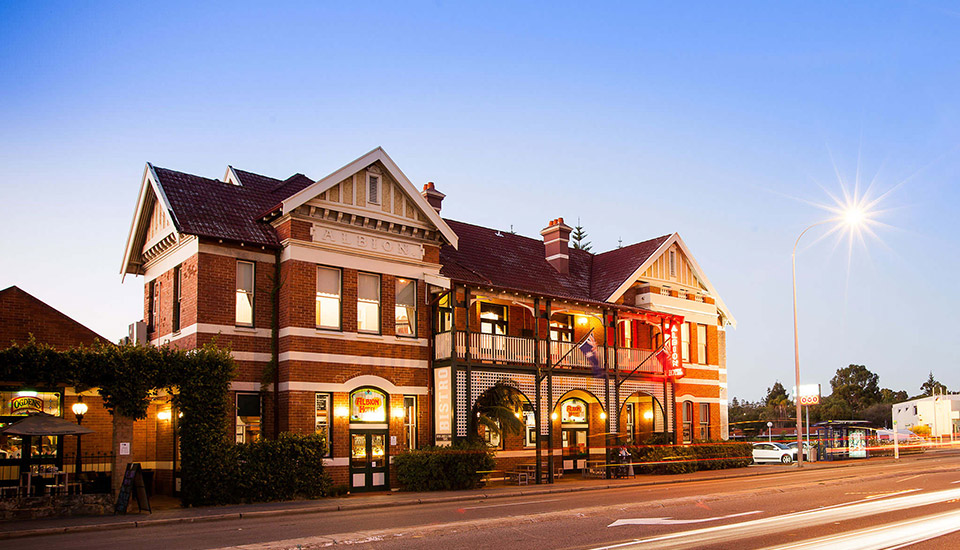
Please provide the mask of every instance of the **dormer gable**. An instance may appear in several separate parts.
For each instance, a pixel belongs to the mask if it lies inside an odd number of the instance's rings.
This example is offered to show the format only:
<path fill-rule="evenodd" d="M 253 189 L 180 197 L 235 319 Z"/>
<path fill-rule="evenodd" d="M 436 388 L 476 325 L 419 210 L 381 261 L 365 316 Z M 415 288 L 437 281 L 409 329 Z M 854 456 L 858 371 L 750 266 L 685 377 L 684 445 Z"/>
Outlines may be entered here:
<path fill-rule="evenodd" d="M 143 273 L 143 264 L 172 244 L 178 242 L 180 237 L 179 224 L 154 168 L 150 163 L 146 163 L 133 219 L 128 234 L 121 271 L 121 275 L 130 274 L 138 275 Z"/>

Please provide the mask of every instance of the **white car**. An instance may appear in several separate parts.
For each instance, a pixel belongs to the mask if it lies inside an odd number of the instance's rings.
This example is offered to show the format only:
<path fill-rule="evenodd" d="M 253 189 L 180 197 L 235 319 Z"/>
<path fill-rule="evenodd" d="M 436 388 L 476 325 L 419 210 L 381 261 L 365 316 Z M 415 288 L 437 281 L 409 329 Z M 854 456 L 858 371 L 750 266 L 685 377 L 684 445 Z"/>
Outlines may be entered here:
<path fill-rule="evenodd" d="M 755 463 L 766 462 L 780 462 L 784 464 L 789 464 L 797 459 L 797 450 L 789 448 L 788 446 L 781 443 L 772 442 L 766 443 L 761 442 L 753 444 L 753 460 Z"/>

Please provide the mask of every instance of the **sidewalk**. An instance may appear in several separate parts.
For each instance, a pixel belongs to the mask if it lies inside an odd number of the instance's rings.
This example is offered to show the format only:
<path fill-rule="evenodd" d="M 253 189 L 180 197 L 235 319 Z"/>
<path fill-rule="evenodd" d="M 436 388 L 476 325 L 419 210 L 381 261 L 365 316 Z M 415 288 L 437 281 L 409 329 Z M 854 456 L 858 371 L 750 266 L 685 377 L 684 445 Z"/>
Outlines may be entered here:
<path fill-rule="evenodd" d="M 577 476 L 570 476 L 552 484 L 516 486 L 498 484 L 476 490 L 436 492 L 395 492 L 324 499 L 190 508 L 180 508 L 169 500 L 158 502 L 160 508 L 152 513 L 130 513 L 124 516 L 91 516 L 0 522 L 0 540 L 41 535 L 134 528 L 182 523 L 233 520 L 248 518 L 322 513 L 424 504 L 602 490 L 618 488 L 662 485 L 675 483 L 788 474 L 797 470 L 795 465 L 753 465 L 747 468 L 698 472 L 672 475 L 639 475 L 631 479 L 582 479 Z M 818 469 L 851 467 L 863 462 L 847 461 L 805 463 L 804 469 Z M 868 459 L 872 463 L 887 458 Z"/>

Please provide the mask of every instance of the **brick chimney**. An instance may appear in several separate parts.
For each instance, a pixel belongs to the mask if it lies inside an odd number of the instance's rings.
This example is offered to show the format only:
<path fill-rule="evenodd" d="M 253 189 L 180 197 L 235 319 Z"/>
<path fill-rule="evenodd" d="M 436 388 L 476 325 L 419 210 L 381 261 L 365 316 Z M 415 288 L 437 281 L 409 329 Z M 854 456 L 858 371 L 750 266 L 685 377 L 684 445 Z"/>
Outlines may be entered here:
<path fill-rule="evenodd" d="M 428 182 L 423 187 L 421 194 L 436 211 L 436 212 L 440 214 L 442 202 L 445 196 L 446 195 L 435 189 L 435 185 L 434 182 Z"/>
<path fill-rule="evenodd" d="M 559 273 L 568 274 L 569 270 L 569 261 L 568 244 L 569 238 L 572 228 L 564 224 L 563 218 L 558 218 L 549 222 L 548 227 L 541 231 L 544 240 L 545 254 L 546 259 Z"/>

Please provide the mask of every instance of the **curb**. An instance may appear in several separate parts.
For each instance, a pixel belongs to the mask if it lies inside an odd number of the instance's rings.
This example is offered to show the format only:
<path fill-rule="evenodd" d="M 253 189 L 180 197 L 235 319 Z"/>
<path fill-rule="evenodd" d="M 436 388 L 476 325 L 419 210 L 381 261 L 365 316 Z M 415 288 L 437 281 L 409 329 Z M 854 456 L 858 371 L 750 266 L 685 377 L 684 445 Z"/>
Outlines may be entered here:
<path fill-rule="evenodd" d="M 772 476 L 788 474 L 794 472 L 779 470 L 767 472 L 750 472 L 691 479 L 650 480 L 613 484 L 602 484 L 571 487 L 550 487 L 506 492 L 430 497 L 384 502 L 332 504 L 309 507 L 202 515 L 197 516 L 100 523 L 71 526 L 44 528 L 0 532 L 0 540 L 50 535 L 140 528 L 189 523 L 200 523 L 255 518 L 301 515 L 409 506 L 425 504 L 435 504 L 516 497 L 597 491 L 622 488 L 640 487 L 742 478 Z M 844 463 L 836 465 L 822 466 L 816 469 L 832 469 L 854 467 L 857 463 Z"/>

